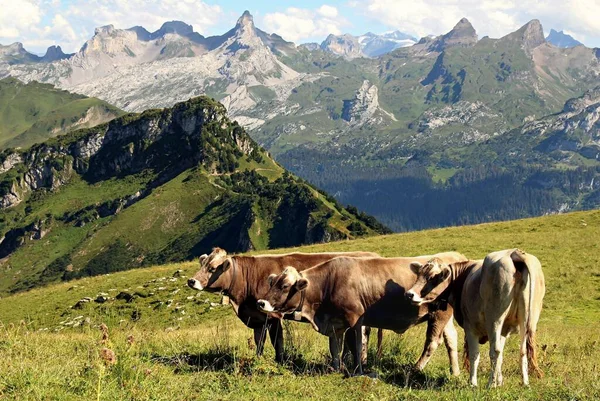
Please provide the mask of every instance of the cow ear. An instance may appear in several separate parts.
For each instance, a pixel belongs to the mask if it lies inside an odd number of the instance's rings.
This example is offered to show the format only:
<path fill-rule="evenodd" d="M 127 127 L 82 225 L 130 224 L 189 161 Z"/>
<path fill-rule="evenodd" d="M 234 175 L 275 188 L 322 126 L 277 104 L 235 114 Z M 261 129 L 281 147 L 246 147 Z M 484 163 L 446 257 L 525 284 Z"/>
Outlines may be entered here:
<path fill-rule="evenodd" d="M 309 284 L 309 280 L 303 277 L 297 280 L 295 284 L 295 288 L 299 291 L 305 290 L 308 286 Z"/>
<path fill-rule="evenodd" d="M 199 257 L 199 263 L 201 264 L 205 263 L 204 262 L 208 257 L 208 255 L 206 254 L 204 254 Z"/>
<path fill-rule="evenodd" d="M 413 272 L 414 273 L 418 275 L 420 271 L 420 270 L 423 266 L 422 264 L 416 261 L 410 263 L 410 267 Z"/>
<path fill-rule="evenodd" d="M 227 258 L 222 265 L 222 271 L 225 272 L 230 268 L 232 263 L 231 258 Z"/>
<path fill-rule="evenodd" d="M 451 273 L 450 268 L 447 267 L 443 269 L 441 273 L 442 281 L 445 281 L 449 277 Z"/>
<path fill-rule="evenodd" d="M 270 274 L 268 278 L 268 282 L 269 286 L 272 286 L 274 282 L 276 277 L 277 277 L 277 274 Z"/>

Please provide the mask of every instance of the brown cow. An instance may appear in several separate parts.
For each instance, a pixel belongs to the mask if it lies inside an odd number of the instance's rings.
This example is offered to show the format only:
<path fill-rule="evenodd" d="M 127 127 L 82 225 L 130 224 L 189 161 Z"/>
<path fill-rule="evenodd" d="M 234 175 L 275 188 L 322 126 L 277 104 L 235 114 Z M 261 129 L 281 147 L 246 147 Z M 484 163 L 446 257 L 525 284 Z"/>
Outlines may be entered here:
<path fill-rule="evenodd" d="M 211 292 L 224 292 L 229 298 L 235 312 L 241 321 L 248 327 L 253 329 L 257 355 L 262 355 L 267 329 L 272 343 L 275 349 L 276 359 L 279 362 L 283 361 L 283 331 L 280 319 L 282 315 L 274 315 L 268 316 L 258 310 L 256 304 L 257 300 L 263 297 L 269 289 L 268 278 L 270 274 L 279 273 L 287 266 L 292 265 L 298 266 L 300 271 L 339 256 L 360 257 L 367 257 L 380 256 L 375 253 L 367 252 L 311 253 L 292 253 L 279 255 L 237 256 L 228 255 L 226 251 L 220 248 L 214 248 L 210 255 L 201 255 L 200 260 L 201 268 L 188 282 L 188 286 L 197 290 L 205 290 Z"/>
<path fill-rule="evenodd" d="M 501 371 L 503 347 L 509 334 L 520 331 L 521 335 L 520 353 L 523 385 L 528 385 L 528 361 L 535 373 L 541 378 L 541 372 L 537 364 L 535 346 L 535 333 L 541 310 L 545 288 L 544 277 L 539 260 L 534 256 L 516 249 L 509 249 L 488 254 L 484 260 L 463 262 L 450 264 L 438 259 L 433 259 L 424 265 L 417 261 L 411 265 L 419 277 L 414 287 L 406 295 L 417 306 L 444 299 L 453 306 L 456 320 L 464 328 L 470 363 L 470 378 L 472 386 L 477 386 L 477 370 L 479 362 L 479 345 L 490 340 L 490 356 L 492 368 L 488 385 L 494 387 L 501 385 L 503 380 Z"/>
<path fill-rule="evenodd" d="M 410 263 L 416 258 L 355 258 L 339 257 L 299 273 L 294 267 L 288 267 L 282 274 L 269 276 L 271 287 L 267 295 L 257 304 L 263 312 L 301 315 L 302 319 L 309 321 L 318 332 L 329 337 L 330 349 L 334 367 L 339 368 L 340 362 L 339 353 L 341 339 L 348 328 L 357 343 L 353 346 L 354 372 L 362 374 L 362 365 L 359 353 L 362 333 L 361 326 L 367 326 L 393 330 L 400 333 L 417 324 L 427 321 L 428 327 L 425 348 L 417 364 L 418 369 L 424 368 L 432 354 L 444 337 L 451 362 L 451 368 L 454 375 L 459 374 L 457 350 L 457 334 L 452 322 L 452 310 L 448 308 L 437 308 L 432 305 L 414 306 L 405 298 L 405 291 L 415 283 L 417 277 L 410 268 Z M 448 262 L 467 260 L 464 256 L 454 251 L 435 255 Z M 426 262 L 432 256 L 420 256 L 415 259 Z"/>

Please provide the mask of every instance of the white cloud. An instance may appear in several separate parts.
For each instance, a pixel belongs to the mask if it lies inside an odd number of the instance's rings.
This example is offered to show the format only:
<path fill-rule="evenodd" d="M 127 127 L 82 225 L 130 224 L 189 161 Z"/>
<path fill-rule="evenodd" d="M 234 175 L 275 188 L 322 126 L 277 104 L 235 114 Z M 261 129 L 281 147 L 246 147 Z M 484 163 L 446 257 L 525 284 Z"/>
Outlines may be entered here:
<path fill-rule="evenodd" d="M 209 5 L 200 0 L 130 0 L 126 1 L 116 0 L 73 0 L 66 9 L 66 15 L 76 21 L 93 25 L 94 27 L 111 24 L 118 28 L 128 28 L 139 24 L 150 31 L 158 30 L 164 22 L 172 20 L 180 20 L 194 26 L 194 30 L 201 33 L 205 32 L 207 28 L 217 23 L 223 12 L 219 5 Z"/>
<path fill-rule="evenodd" d="M 285 39 L 295 42 L 300 42 L 308 40 L 322 40 L 329 34 L 342 34 L 342 29 L 350 25 L 346 19 L 340 16 L 337 8 L 329 5 L 323 5 L 317 9 L 305 9 L 290 7 L 283 12 L 267 13 L 262 19 L 261 24 L 267 31 L 276 33 L 280 35 Z"/>
<path fill-rule="evenodd" d="M 0 38 L 6 42 L 17 39 L 32 26 L 41 22 L 42 13 L 40 7 L 34 2 L 22 0 L 0 0 L 0 8 L 2 11 L 0 14 Z"/>
<path fill-rule="evenodd" d="M 334 18 L 338 16 L 338 9 L 335 7 L 328 5 L 322 5 L 317 11 L 321 16 L 329 18 Z"/>
<path fill-rule="evenodd" d="M 481 36 L 500 37 L 517 29 L 532 19 L 539 19 L 549 32 L 550 28 L 568 30 L 578 37 L 594 38 L 592 45 L 600 46 L 600 2 L 596 0 L 441 0 L 366 0 L 362 2 L 350 2 L 348 6 L 361 11 L 363 15 L 385 25 L 391 29 L 397 29 L 420 36 L 431 34 L 441 34 L 450 30 L 460 18 L 467 17 Z"/>

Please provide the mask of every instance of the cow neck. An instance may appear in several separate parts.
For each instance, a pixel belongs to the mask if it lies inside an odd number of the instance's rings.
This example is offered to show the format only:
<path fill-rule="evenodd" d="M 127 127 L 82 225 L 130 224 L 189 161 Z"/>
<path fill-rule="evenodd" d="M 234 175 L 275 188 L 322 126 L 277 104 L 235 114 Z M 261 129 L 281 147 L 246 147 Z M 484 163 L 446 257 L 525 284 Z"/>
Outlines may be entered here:
<path fill-rule="evenodd" d="M 225 291 L 226 295 L 230 297 L 232 301 L 239 305 L 244 297 L 244 289 L 241 287 L 239 287 L 236 292 L 236 288 L 237 278 L 238 274 L 243 274 L 243 267 L 241 267 L 235 257 L 231 257 L 231 279 L 230 284 L 227 290 Z"/>
<path fill-rule="evenodd" d="M 447 289 L 441 295 L 442 300 L 451 304 L 454 308 L 456 312 L 460 303 L 463 287 L 466 279 L 472 270 L 476 263 L 476 262 L 468 260 L 470 261 L 452 263 L 448 265 L 451 272 L 450 283 Z"/>
<path fill-rule="evenodd" d="M 298 312 L 302 313 L 303 308 L 306 296 L 306 290 L 307 290 L 306 288 L 300 291 L 301 298 L 300 302 L 298 306 L 295 310 L 294 312 Z M 302 273 L 299 273 L 300 277 L 303 278 L 303 277 Z"/>
<path fill-rule="evenodd" d="M 321 331 L 315 321 L 316 312 L 326 296 L 325 290 L 321 283 L 326 281 L 330 269 L 323 271 L 322 267 L 309 268 L 309 276 L 314 276 L 309 279 L 309 286 L 302 291 L 303 295 L 299 305 L 296 309 L 296 311 L 300 311 L 302 317 L 308 321 L 317 332 Z M 301 277 L 306 277 L 302 273 L 306 274 L 307 270 L 300 274 Z"/>

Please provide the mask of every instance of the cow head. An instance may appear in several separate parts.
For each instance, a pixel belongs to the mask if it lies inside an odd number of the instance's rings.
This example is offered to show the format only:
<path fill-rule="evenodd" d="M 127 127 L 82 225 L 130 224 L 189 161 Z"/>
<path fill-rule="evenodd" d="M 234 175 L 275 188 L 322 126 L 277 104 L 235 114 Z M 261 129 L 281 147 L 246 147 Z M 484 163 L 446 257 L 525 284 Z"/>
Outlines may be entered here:
<path fill-rule="evenodd" d="M 225 274 L 230 269 L 232 262 L 231 257 L 228 257 L 227 252 L 221 248 L 215 247 L 212 251 L 210 255 L 203 254 L 199 259 L 200 269 L 193 277 L 188 280 L 188 286 L 197 290 L 206 290 L 212 292 L 216 292 L 228 289 L 231 282 L 231 274 Z"/>
<path fill-rule="evenodd" d="M 412 271 L 417 275 L 417 280 L 413 287 L 406 292 L 406 298 L 413 304 L 418 305 L 433 302 L 447 289 L 450 284 L 449 278 L 451 275 L 450 265 L 444 264 L 442 260 L 438 258 L 433 258 L 424 265 L 418 262 L 412 262 L 410 266 Z"/>
<path fill-rule="evenodd" d="M 301 292 L 307 288 L 309 284 L 309 280 L 301 276 L 294 267 L 288 267 L 279 275 L 273 274 L 268 277 L 270 288 L 264 299 L 259 300 L 257 303 L 258 308 L 265 313 L 287 313 L 292 312 L 298 308 L 302 299 Z"/>

